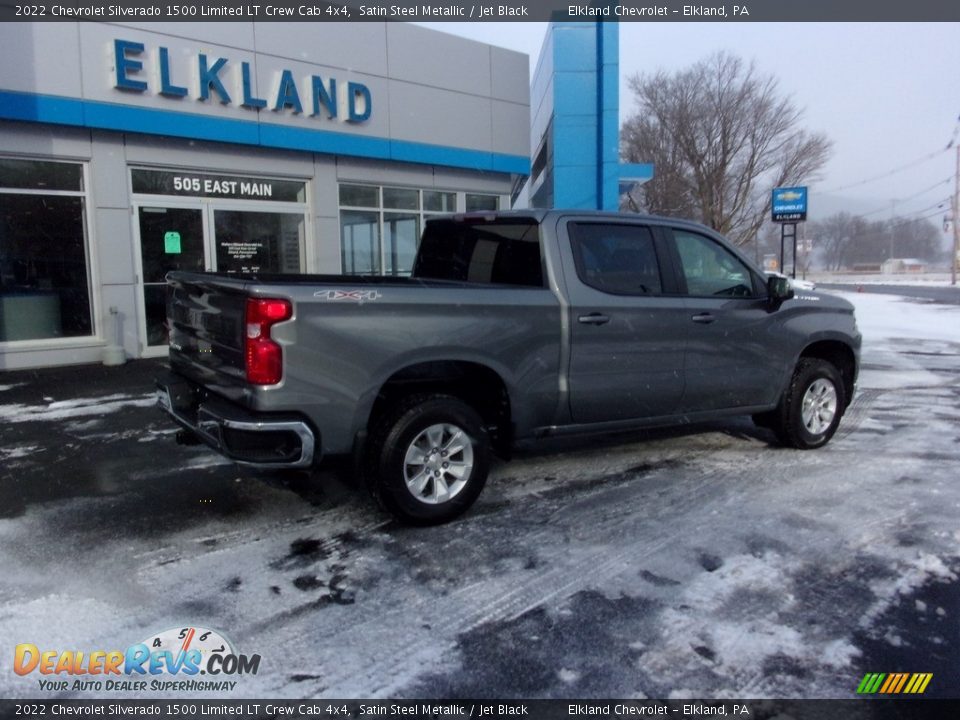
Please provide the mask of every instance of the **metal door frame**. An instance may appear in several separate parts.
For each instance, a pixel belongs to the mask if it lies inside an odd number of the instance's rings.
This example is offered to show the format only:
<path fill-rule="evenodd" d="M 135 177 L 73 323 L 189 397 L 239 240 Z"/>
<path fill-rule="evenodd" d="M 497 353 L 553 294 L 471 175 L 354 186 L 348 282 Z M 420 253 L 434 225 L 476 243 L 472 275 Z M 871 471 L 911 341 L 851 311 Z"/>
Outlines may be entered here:
<path fill-rule="evenodd" d="M 158 195 L 134 195 L 131 206 L 134 243 L 137 249 L 134 254 L 137 294 L 135 301 L 137 308 L 138 340 L 140 348 L 140 356 L 146 358 L 167 356 L 168 350 L 166 345 L 149 345 L 147 338 L 145 288 L 139 215 L 143 208 L 159 207 L 180 210 L 198 210 L 201 214 L 204 255 L 204 270 L 217 271 L 215 221 L 214 215 L 217 210 L 244 212 L 257 212 L 299 215 L 302 219 L 301 250 L 300 254 L 301 271 L 306 271 L 314 265 L 314 248 L 308 240 L 312 235 L 311 215 L 307 203 L 256 201 L 237 199 Z"/>
<path fill-rule="evenodd" d="M 142 242 L 140 227 L 140 212 L 145 208 L 159 208 L 181 210 L 194 210 L 200 213 L 203 236 L 204 266 L 206 270 L 211 269 L 211 234 L 209 226 L 209 213 L 202 203 L 202 198 L 162 196 L 136 196 L 131 205 L 134 242 L 136 248 L 135 257 L 136 297 L 138 336 L 140 358 L 165 357 L 168 353 L 168 347 L 164 345 L 149 345 L 147 334 L 145 288 L 145 276 L 143 267 Z"/>

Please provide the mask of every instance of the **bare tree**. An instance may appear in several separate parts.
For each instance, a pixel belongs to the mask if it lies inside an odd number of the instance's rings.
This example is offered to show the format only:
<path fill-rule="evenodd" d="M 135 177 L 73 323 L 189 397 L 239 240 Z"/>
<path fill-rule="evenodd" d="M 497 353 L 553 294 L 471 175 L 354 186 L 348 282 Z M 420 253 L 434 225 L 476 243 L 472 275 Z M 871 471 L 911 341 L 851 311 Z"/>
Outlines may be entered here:
<path fill-rule="evenodd" d="M 842 211 L 813 224 L 812 232 L 822 252 L 828 269 L 839 270 L 856 264 L 865 265 L 878 265 L 890 257 L 910 257 L 935 262 L 942 258 L 943 250 L 937 226 L 923 218 L 905 218 L 899 217 L 885 220 L 869 221 Z"/>
<path fill-rule="evenodd" d="M 816 239 L 827 269 L 837 271 L 845 267 L 850 249 L 856 238 L 865 233 L 866 223 L 861 218 L 854 216 L 847 212 L 840 212 L 821 221 L 812 223 L 811 232 Z"/>
<path fill-rule="evenodd" d="M 626 161 L 654 163 L 654 179 L 639 187 L 626 205 L 661 215 L 691 217 L 721 232 L 740 245 L 753 241 L 768 215 L 772 188 L 802 183 L 812 178 L 828 159 L 832 143 L 822 134 L 810 134 L 799 127 L 803 115 L 789 99 L 779 95 L 776 79 L 760 75 L 755 67 L 728 53 L 717 53 L 685 70 L 670 74 L 661 71 L 650 75 L 635 75 L 629 82 L 639 105 L 639 112 L 625 123 L 621 133 L 621 154 Z"/>
<path fill-rule="evenodd" d="M 927 219 L 919 218 L 896 218 L 890 222 L 894 238 L 892 246 L 895 257 L 906 257 L 922 259 L 931 262 L 937 262 L 941 260 L 944 252 L 940 233 L 937 226 Z"/>

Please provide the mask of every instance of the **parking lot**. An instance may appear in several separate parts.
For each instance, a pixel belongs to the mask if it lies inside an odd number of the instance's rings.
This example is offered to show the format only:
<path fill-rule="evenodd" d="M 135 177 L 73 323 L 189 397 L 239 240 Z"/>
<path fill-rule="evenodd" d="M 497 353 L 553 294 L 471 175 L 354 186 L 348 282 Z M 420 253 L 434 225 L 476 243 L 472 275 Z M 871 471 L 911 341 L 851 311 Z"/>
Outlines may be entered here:
<path fill-rule="evenodd" d="M 851 293 L 865 338 L 858 394 L 833 441 L 820 451 L 785 450 L 747 418 L 678 429 L 544 444 L 496 467 L 475 509 L 451 524 L 430 528 L 404 528 L 379 511 L 342 470 L 262 474 L 238 467 L 203 447 L 177 446 L 174 427 L 153 407 L 152 380 L 159 361 L 137 361 L 115 369 L 96 366 L 0 373 L 0 697 L 87 697 L 83 691 L 41 691 L 36 677 L 13 672 L 11 646 L 27 642 L 49 649 L 121 649 L 168 629 L 189 626 L 219 630 L 242 652 L 262 655 L 258 674 L 242 676 L 216 697 L 851 698 L 866 672 L 931 672 L 927 696 L 960 698 L 960 306 Z"/>

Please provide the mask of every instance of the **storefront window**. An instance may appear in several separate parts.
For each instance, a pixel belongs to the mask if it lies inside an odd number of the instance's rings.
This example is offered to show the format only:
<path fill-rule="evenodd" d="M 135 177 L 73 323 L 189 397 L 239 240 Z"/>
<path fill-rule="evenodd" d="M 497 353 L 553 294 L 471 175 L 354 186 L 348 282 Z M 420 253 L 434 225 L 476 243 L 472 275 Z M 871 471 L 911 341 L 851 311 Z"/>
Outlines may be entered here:
<path fill-rule="evenodd" d="M 383 190 L 383 204 L 385 208 L 409 210 L 419 210 L 419 191 L 405 188 L 385 188 Z"/>
<path fill-rule="evenodd" d="M 380 255 L 379 213 L 362 211 L 341 211 L 342 257 L 343 273 L 348 274 L 380 274 Z"/>
<path fill-rule="evenodd" d="M 465 208 L 467 212 L 486 211 L 494 211 L 498 209 L 499 205 L 499 198 L 495 195 L 488 195 L 467 193 L 465 197 Z"/>
<path fill-rule="evenodd" d="M 384 274 L 393 275 L 409 275 L 412 269 L 417 249 L 420 233 L 420 220 L 418 215 L 388 212 L 384 212 L 384 235 L 386 251 L 386 265 Z"/>
<path fill-rule="evenodd" d="M 366 207 L 371 207 L 375 208 L 380 206 L 379 197 L 379 188 L 375 186 L 349 185 L 340 185 L 339 198 L 341 206 Z"/>
<path fill-rule="evenodd" d="M 93 334 L 85 225 L 85 203 L 82 166 L 78 164 L 25 160 L 1 159 L 0 164 L 0 342 L 89 336 Z"/>
<path fill-rule="evenodd" d="M 0 188 L 45 190 L 52 191 L 82 191 L 82 166 L 77 164 L 24 160 L 0 159 Z"/>
<path fill-rule="evenodd" d="M 428 191 L 423 191 L 423 209 L 428 212 L 445 213 L 451 213 L 456 211 L 456 193 L 450 192 Z"/>
<path fill-rule="evenodd" d="M 464 210 L 496 210 L 499 206 L 500 196 L 447 191 L 352 184 L 341 184 L 339 188 L 342 252 L 342 271 L 346 274 L 376 274 L 405 276 L 411 273 L 424 223 L 428 218 Z"/>
<path fill-rule="evenodd" d="M 298 213 L 287 213 L 214 210 L 217 272 L 234 273 L 300 273 L 302 265 L 303 215 Z"/>

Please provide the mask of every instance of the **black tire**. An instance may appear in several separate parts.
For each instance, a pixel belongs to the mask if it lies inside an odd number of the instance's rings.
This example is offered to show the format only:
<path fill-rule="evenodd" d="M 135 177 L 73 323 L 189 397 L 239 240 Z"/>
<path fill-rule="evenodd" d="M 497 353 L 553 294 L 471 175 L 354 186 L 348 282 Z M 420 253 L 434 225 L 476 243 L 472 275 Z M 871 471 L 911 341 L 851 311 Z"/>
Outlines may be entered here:
<path fill-rule="evenodd" d="M 814 449 L 825 445 L 835 433 L 846 406 L 846 400 L 842 376 L 836 367 L 830 362 L 815 358 L 801 358 L 778 406 L 772 413 L 763 415 L 762 420 L 767 422 L 783 445 L 799 449 Z"/>
<path fill-rule="evenodd" d="M 455 397 L 435 394 L 422 394 L 407 397 L 384 414 L 372 431 L 365 454 L 364 477 L 371 494 L 389 512 L 402 522 L 419 525 L 439 524 L 459 516 L 473 504 L 484 487 L 489 470 L 490 443 L 481 418 L 472 407 Z"/>

